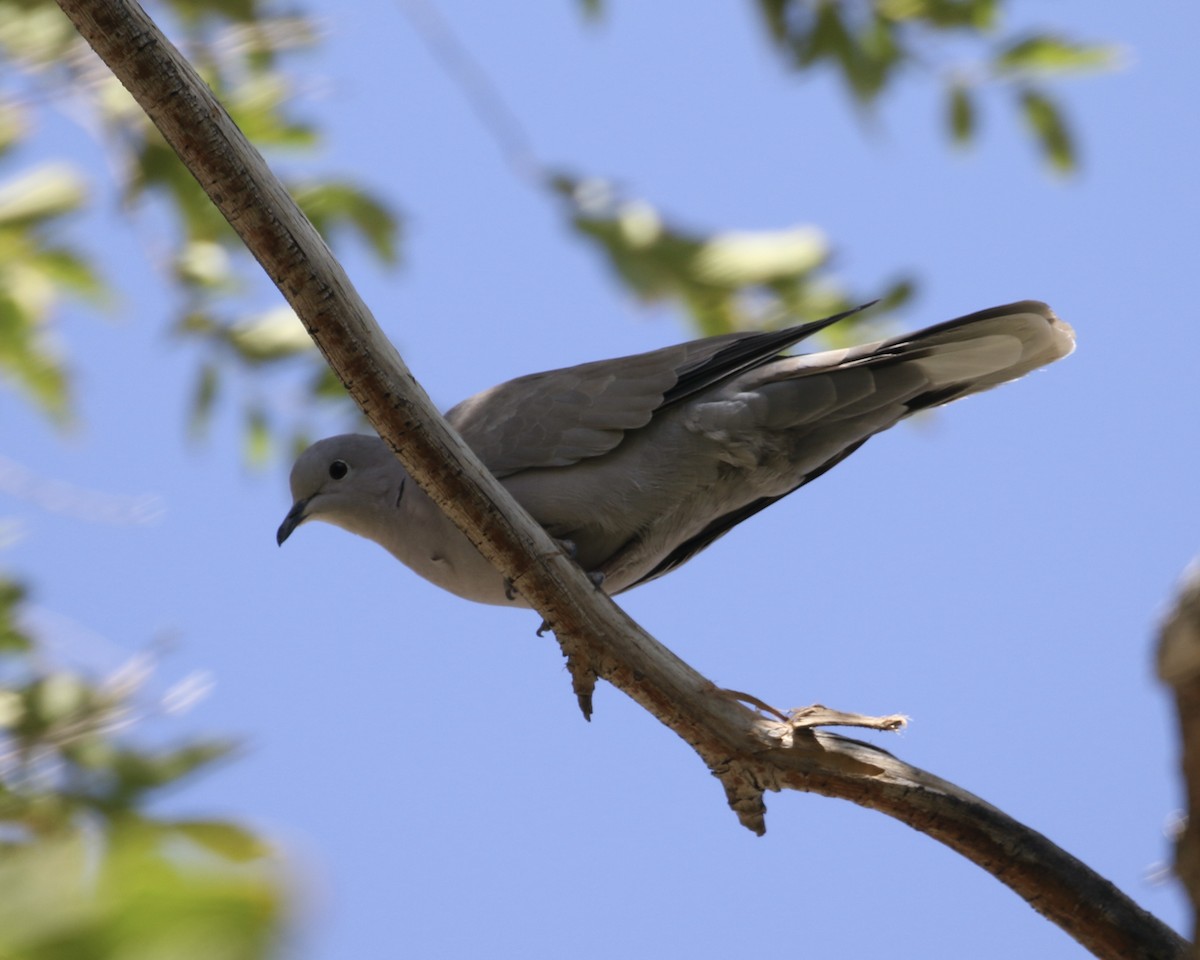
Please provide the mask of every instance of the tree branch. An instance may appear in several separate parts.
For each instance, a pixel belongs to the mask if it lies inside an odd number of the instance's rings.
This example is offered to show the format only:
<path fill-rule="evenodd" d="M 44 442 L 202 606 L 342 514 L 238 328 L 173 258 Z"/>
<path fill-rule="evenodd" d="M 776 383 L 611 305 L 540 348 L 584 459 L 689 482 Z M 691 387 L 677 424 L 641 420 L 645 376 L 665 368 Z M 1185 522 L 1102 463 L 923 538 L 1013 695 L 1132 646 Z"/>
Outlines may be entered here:
<path fill-rule="evenodd" d="M 592 584 L 486 470 L 444 422 L 384 336 L 326 246 L 204 84 L 137 5 L 127 0 L 58 0 L 77 28 L 141 105 L 288 300 L 344 385 L 413 477 L 551 625 L 568 659 L 576 692 L 587 714 L 596 676 L 620 688 L 690 744 L 724 785 L 729 802 L 743 824 L 758 833 L 764 832 L 765 790 L 797 789 L 838 797 L 884 812 L 945 843 L 997 877 L 1100 958 L 1180 958 L 1187 947 L 1181 938 L 1073 857 L 979 799 L 870 745 L 812 729 L 808 713 L 789 720 L 765 719 L 720 690 L 642 630 Z"/>
<path fill-rule="evenodd" d="M 1200 936 L 1200 559 L 1185 572 L 1174 607 L 1162 624 L 1157 655 L 1158 672 L 1161 680 L 1172 688 L 1176 700 L 1181 742 L 1180 764 L 1184 782 L 1187 805 L 1186 825 L 1177 840 L 1175 869 L 1192 903 L 1194 920 L 1193 937 Z"/>

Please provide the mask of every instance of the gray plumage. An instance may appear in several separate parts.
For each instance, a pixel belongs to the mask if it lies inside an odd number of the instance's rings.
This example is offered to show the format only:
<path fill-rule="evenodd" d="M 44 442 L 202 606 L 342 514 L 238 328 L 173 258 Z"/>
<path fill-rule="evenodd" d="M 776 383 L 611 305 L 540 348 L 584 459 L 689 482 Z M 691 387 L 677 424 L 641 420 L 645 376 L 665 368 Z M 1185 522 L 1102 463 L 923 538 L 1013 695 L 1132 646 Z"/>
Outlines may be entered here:
<path fill-rule="evenodd" d="M 447 413 L 447 420 L 512 494 L 551 535 L 573 545 L 576 559 L 586 571 L 603 574 L 603 589 L 614 595 L 678 567 L 743 520 L 830 469 L 873 436 L 912 413 L 991 388 L 1065 356 L 1075 348 L 1073 331 L 1040 302 L 1024 301 L 979 312 L 887 341 L 805 355 L 783 357 L 780 352 L 847 315 L 774 332 L 732 334 L 514 379 L 466 400 Z M 299 457 L 290 476 L 294 505 L 277 533 L 280 545 L 306 519 L 320 519 L 374 540 L 423 577 L 460 596 L 483 603 L 524 605 L 519 597 L 510 598 L 502 577 L 412 481 L 379 437 L 344 435 L 318 441 Z"/>

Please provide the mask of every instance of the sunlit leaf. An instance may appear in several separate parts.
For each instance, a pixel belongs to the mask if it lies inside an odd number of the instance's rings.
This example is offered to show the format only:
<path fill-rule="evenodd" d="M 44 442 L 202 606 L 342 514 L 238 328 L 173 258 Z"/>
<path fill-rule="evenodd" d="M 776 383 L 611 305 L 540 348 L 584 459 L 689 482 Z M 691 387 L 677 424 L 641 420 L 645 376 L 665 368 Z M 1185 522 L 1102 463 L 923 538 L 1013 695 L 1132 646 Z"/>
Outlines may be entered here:
<path fill-rule="evenodd" d="M 55 5 L 48 3 L 22 3 L 6 2 L 0 8 L 0 49 L 6 56 L 18 61 L 35 65 L 52 64 L 60 60 L 71 46 L 77 46 L 82 42 L 70 22 Z"/>
<path fill-rule="evenodd" d="M 716 234 L 699 246 L 695 254 L 694 269 L 697 279 L 726 287 L 737 287 L 766 283 L 807 273 L 821 265 L 828 257 L 828 245 L 822 232 L 812 227 L 803 226 L 786 230 L 753 232 L 739 231 Z"/>
<path fill-rule="evenodd" d="M 91 702 L 88 684 L 78 675 L 60 670 L 45 676 L 30 688 L 27 704 L 29 714 L 37 724 L 47 726 L 61 722 L 82 712 Z"/>
<path fill-rule="evenodd" d="M 228 341 L 245 360 L 256 363 L 278 360 L 315 349 L 312 341 L 305 329 L 290 307 L 282 305 L 274 309 L 245 319 L 229 328 L 227 332 Z"/>
<path fill-rule="evenodd" d="M 0 860 L 0 956 L 22 960 L 124 960 L 170 957 L 174 960 L 258 960 L 274 954 L 282 920 L 283 886 L 270 864 L 247 864 L 218 859 L 180 856 L 178 833 L 170 826 L 130 816 L 102 835 L 78 828 L 64 829 L 11 847 Z"/>
<path fill-rule="evenodd" d="M 998 73 L 1027 73 L 1078 72 L 1110 69 L 1118 62 L 1118 49 L 1108 45 L 1078 43 L 1048 34 L 1035 34 L 1010 43 L 994 58 L 994 66 Z"/>
<path fill-rule="evenodd" d="M 228 288 L 232 280 L 232 256 L 228 247 L 210 241 L 196 240 L 185 244 L 176 256 L 175 267 L 177 276 L 185 283 L 215 289 Z"/>
<path fill-rule="evenodd" d="M 847 294 L 821 274 L 831 254 L 823 233 L 811 227 L 756 231 L 722 231 L 707 235 L 677 227 L 645 201 L 621 201 L 604 181 L 576 180 L 563 176 L 551 181 L 554 190 L 568 201 L 568 212 L 577 231 L 601 250 L 621 281 L 640 299 L 650 302 L 672 300 L 685 309 L 703 334 L 711 334 L 816 319 L 852 305 Z"/>
<path fill-rule="evenodd" d="M 41 166 L 10 179 L 0 186 L 0 228 L 22 227 L 46 221 L 78 209 L 86 198 L 86 188 L 82 177 L 67 163 L 55 163 Z"/>

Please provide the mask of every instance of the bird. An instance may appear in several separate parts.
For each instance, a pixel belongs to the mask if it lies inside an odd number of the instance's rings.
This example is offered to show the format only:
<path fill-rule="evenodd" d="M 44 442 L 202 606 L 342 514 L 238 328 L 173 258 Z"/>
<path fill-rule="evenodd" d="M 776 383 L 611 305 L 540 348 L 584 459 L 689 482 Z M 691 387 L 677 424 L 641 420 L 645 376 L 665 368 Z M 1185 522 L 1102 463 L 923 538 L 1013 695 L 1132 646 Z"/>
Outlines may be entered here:
<path fill-rule="evenodd" d="M 785 350 L 863 308 L 775 331 L 729 333 L 647 352 L 518 377 L 471 397 L 446 412 L 446 419 L 489 470 L 606 593 L 613 596 L 672 572 L 742 522 L 836 466 L 875 435 L 911 415 L 1006 383 L 1072 353 L 1075 331 L 1042 302 L 1029 300 L 986 309 L 888 340 L 792 356 Z M 415 483 L 379 436 L 344 434 L 317 441 L 298 457 L 289 476 L 293 503 L 276 535 L 279 546 L 306 520 L 324 521 L 374 541 L 426 580 L 467 600 L 502 606 L 528 605 Z"/>

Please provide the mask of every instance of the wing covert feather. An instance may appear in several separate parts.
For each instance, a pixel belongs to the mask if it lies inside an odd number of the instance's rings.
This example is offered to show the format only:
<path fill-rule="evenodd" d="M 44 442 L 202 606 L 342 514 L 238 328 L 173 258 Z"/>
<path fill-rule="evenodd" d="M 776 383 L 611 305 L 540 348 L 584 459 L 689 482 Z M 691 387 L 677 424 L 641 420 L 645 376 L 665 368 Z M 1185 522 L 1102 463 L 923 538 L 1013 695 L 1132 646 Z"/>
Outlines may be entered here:
<path fill-rule="evenodd" d="M 517 378 L 475 395 L 446 412 L 447 419 L 495 476 L 502 477 L 527 469 L 565 466 L 607 453 L 620 443 L 626 432 L 647 426 L 659 408 L 686 399 L 709 387 L 777 357 L 782 350 L 857 310 L 812 323 L 765 333 L 735 333 L 688 342 L 637 355 L 593 362 Z"/>

